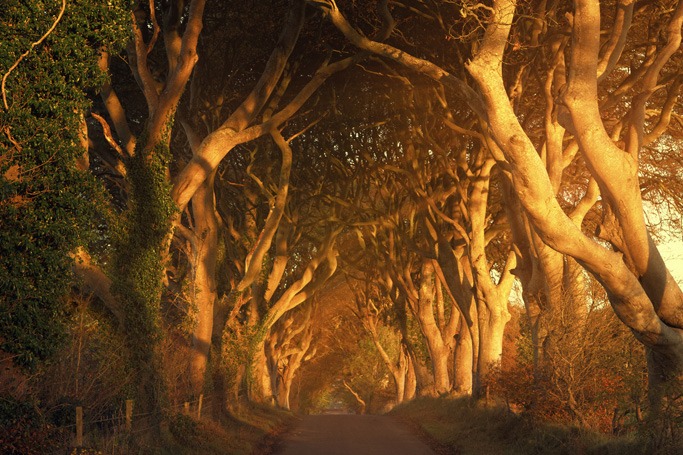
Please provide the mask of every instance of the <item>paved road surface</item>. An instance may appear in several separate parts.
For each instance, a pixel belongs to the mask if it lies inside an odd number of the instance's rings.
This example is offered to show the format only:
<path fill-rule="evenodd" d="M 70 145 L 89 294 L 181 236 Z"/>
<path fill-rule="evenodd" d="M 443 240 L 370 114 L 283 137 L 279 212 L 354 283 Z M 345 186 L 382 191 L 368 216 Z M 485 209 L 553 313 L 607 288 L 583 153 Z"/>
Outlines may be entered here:
<path fill-rule="evenodd" d="M 317 415 L 306 416 L 300 424 L 284 437 L 279 455 L 436 455 L 429 447 L 422 442 L 407 429 L 389 417 L 369 415 Z"/>

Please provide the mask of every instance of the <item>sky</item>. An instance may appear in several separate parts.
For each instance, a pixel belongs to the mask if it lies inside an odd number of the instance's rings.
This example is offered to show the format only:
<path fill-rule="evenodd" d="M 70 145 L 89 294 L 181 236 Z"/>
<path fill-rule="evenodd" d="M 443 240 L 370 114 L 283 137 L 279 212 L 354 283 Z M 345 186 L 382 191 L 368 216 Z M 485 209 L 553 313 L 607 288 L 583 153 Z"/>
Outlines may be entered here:
<path fill-rule="evenodd" d="M 679 285 L 683 288 L 683 240 L 671 240 L 658 244 L 659 250 L 670 272 Z M 524 306 L 521 294 L 521 285 L 517 279 L 513 288 L 510 300 L 513 305 Z"/>
<path fill-rule="evenodd" d="M 683 241 L 679 240 L 665 242 L 659 245 L 659 249 L 662 256 L 672 275 L 680 285 L 683 285 Z"/>

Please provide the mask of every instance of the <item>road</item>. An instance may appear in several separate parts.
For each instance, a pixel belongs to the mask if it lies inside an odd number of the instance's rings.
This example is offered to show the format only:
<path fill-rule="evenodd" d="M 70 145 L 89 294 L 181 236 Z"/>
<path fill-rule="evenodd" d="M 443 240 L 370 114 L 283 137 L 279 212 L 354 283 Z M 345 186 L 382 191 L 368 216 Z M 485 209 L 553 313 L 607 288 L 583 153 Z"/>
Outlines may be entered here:
<path fill-rule="evenodd" d="M 386 416 L 362 415 L 315 415 L 305 417 L 302 422 L 284 437 L 278 455 L 437 455 L 432 450 L 401 424 Z"/>

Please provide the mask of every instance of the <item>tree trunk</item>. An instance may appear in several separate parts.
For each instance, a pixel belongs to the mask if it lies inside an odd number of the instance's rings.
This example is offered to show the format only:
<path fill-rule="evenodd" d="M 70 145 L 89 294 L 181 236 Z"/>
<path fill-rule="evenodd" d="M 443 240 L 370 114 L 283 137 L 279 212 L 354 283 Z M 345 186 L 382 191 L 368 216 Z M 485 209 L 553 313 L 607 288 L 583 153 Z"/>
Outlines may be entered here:
<path fill-rule="evenodd" d="M 250 356 L 250 360 L 247 370 L 247 389 L 248 399 L 252 402 L 272 405 L 275 404 L 274 391 L 272 388 L 272 382 L 271 373 L 265 351 L 265 340 L 261 340 L 256 342 Z"/>
<path fill-rule="evenodd" d="M 392 360 L 382 345 L 376 327 L 376 321 L 371 319 L 374 316 L 369 316 L 364 322 L 369 332 L 375 346 L 386 367 L 390 372 L 395 386 L 396 404 L 400 404 L 404 400 L 406 375 L 409 361 L 408 357 L 405 351 L 405 346 L 401 344 L 396 361 Z"/>
<path fill-rule="evenodd" d="M 401 346 L 399 353 L 399 358 L 394 371 L 392 371 L 392 376 L 393 376 L 396 388 L 396 404 L 400 404 L 404 401 L 406 393 L 406 383 L 408 368 L 410 361 L 405 351 Z"/>
<path fill-rule="evenodd" d="M 291 387 L 293 380 L 293 375 L 286 375 L 279 383 L 279 388 L 277 398 L 278 406 L 286 410 L 290 410 L 290 399 Z"/>
<path fill-rule="evenodd" d="M 193 332 L 192 341 L 192 354 L 190 368 L 190 375 L 193 392 L 198 396 L 203 390 L 207 363 L 211 345 L 214 319 L 214 304 L 217 296 L 216 285 L 216 255 L 218 243 L 218 223 L 215 213 L 214 202 L 213 179 L 214 173 L 196 192 L 192 202 L 192 209 L 196 238 L 196 246 L 194 270 L 193 293 L 196 312 L 196 325 Z"/>
<path fill-rule="evenodd" d="M 359 414 L 364 415 L 366 411 L 367 406 L 365 401 L 357 391 L 355 391 L 344 379 L 343 384 L 345 387 L 352 395 L 357 402 L 359 406 Z"/>
<path fill-rule="evenodd" d="M 473 386 L 473 396 L 480 397 L 487 393 L 487 377 L 491 369 L 500 365 L 504 330 L 509 319 L 508 300 L 512 288 L 513 278 L 511 271 L 516 265 L 516 253 L 510 251 L 503 271 L 497 285 L 492 279 L 486 252 L 486 218 L 491 171 L 496 161 L 483 155 L 479 158 L 482 162 L 477 171 L 477 178 L 472 186 L 472 191 L 468 205 L 471 222 L 470 262 L 476 287 L 478 330 L 479 341 Z"/>
<path fill-rule="evenodd" d="M 405 379 L 404 393 L 403 397 L 403 401 L 409 401 L 415 398 L 417 391 L 417 380 L 413 355 L 408 352 L 407 357 L 407 365 Z"/>
<path fill-rule="evenodd" d="M 480 340 L 478 311 L 474 295 L 474 280 L 471 264 L 467 257 L 463 257 L 464 251 L 457 254 L 451 249 L 449 244 L 441 239 L 438 245 L 439 250 L 437 272 L 451 299 L 457 304 L 460 320 L 458 326 L 459 332 L 455 341 L 453 364 L 454 368 L 453 389 L 459 394 L 470 394 L 473 389 L 473 378 L 478 360 L 479 346 Z"/>
<path fill-rule="evenodd" d="M 454 382 L 453 389 L 456 394 L 461 395 L 471 395 L 473 388 L 473 351 L 472 334 L 463 315 L 461 316 L 460 331 L 457 337 L 456 345 L 454 355 Z"/>
<path fill-rule="evenodd" d="M 451 387 L 448 366 L 450 351 L 445 344 L 440 330 L 435 319 L 434 310 L 434 306 L 436 278 L 431 260 L 423 260 L 422 273 L 419 292 L 418 310 L 417 317 L 423 334 L 426 340 L 432 364 L 432 371 L 434 382 L 434 393 L 439 394 L 449 393 Z"/>
<path fill-rule="evenodd" d="M 500 309 L 504 303 L 505 311 L 495 312 L 491 312 L 482 307 L 479 312 L 479 329 L 480 339 L 478 361 L 473 387 L 473 394 L 477 397 L 488 396 L 488 376 L 491 370 L 500 366 L 502 356 L 504 331 L 507 323 L 510 319 L 510 315 L 507 309 L 507 299 L 503 302 L 493 305 Z"/>

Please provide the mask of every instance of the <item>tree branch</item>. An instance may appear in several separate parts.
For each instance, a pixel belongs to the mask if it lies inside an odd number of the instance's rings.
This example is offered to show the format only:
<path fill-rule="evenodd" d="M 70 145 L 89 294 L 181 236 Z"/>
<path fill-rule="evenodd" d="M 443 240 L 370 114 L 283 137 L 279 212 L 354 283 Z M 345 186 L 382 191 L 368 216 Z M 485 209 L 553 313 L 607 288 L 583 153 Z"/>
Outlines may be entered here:
<path fill-rule="evenodd" d="M 7 101 L 6 82 L 10 74 L 33 49 L 44 41 L 54 30 L 62 18 L 66 8 L 66 0 L 62 0 L 62 4 L 59 12 L 55 20 L 51 26 L 39 40 L 31 44 L 30 48 L 21 55 L 3 76 L 1 86 L 3 102 L 6 111 L 10 109 Z"/>

